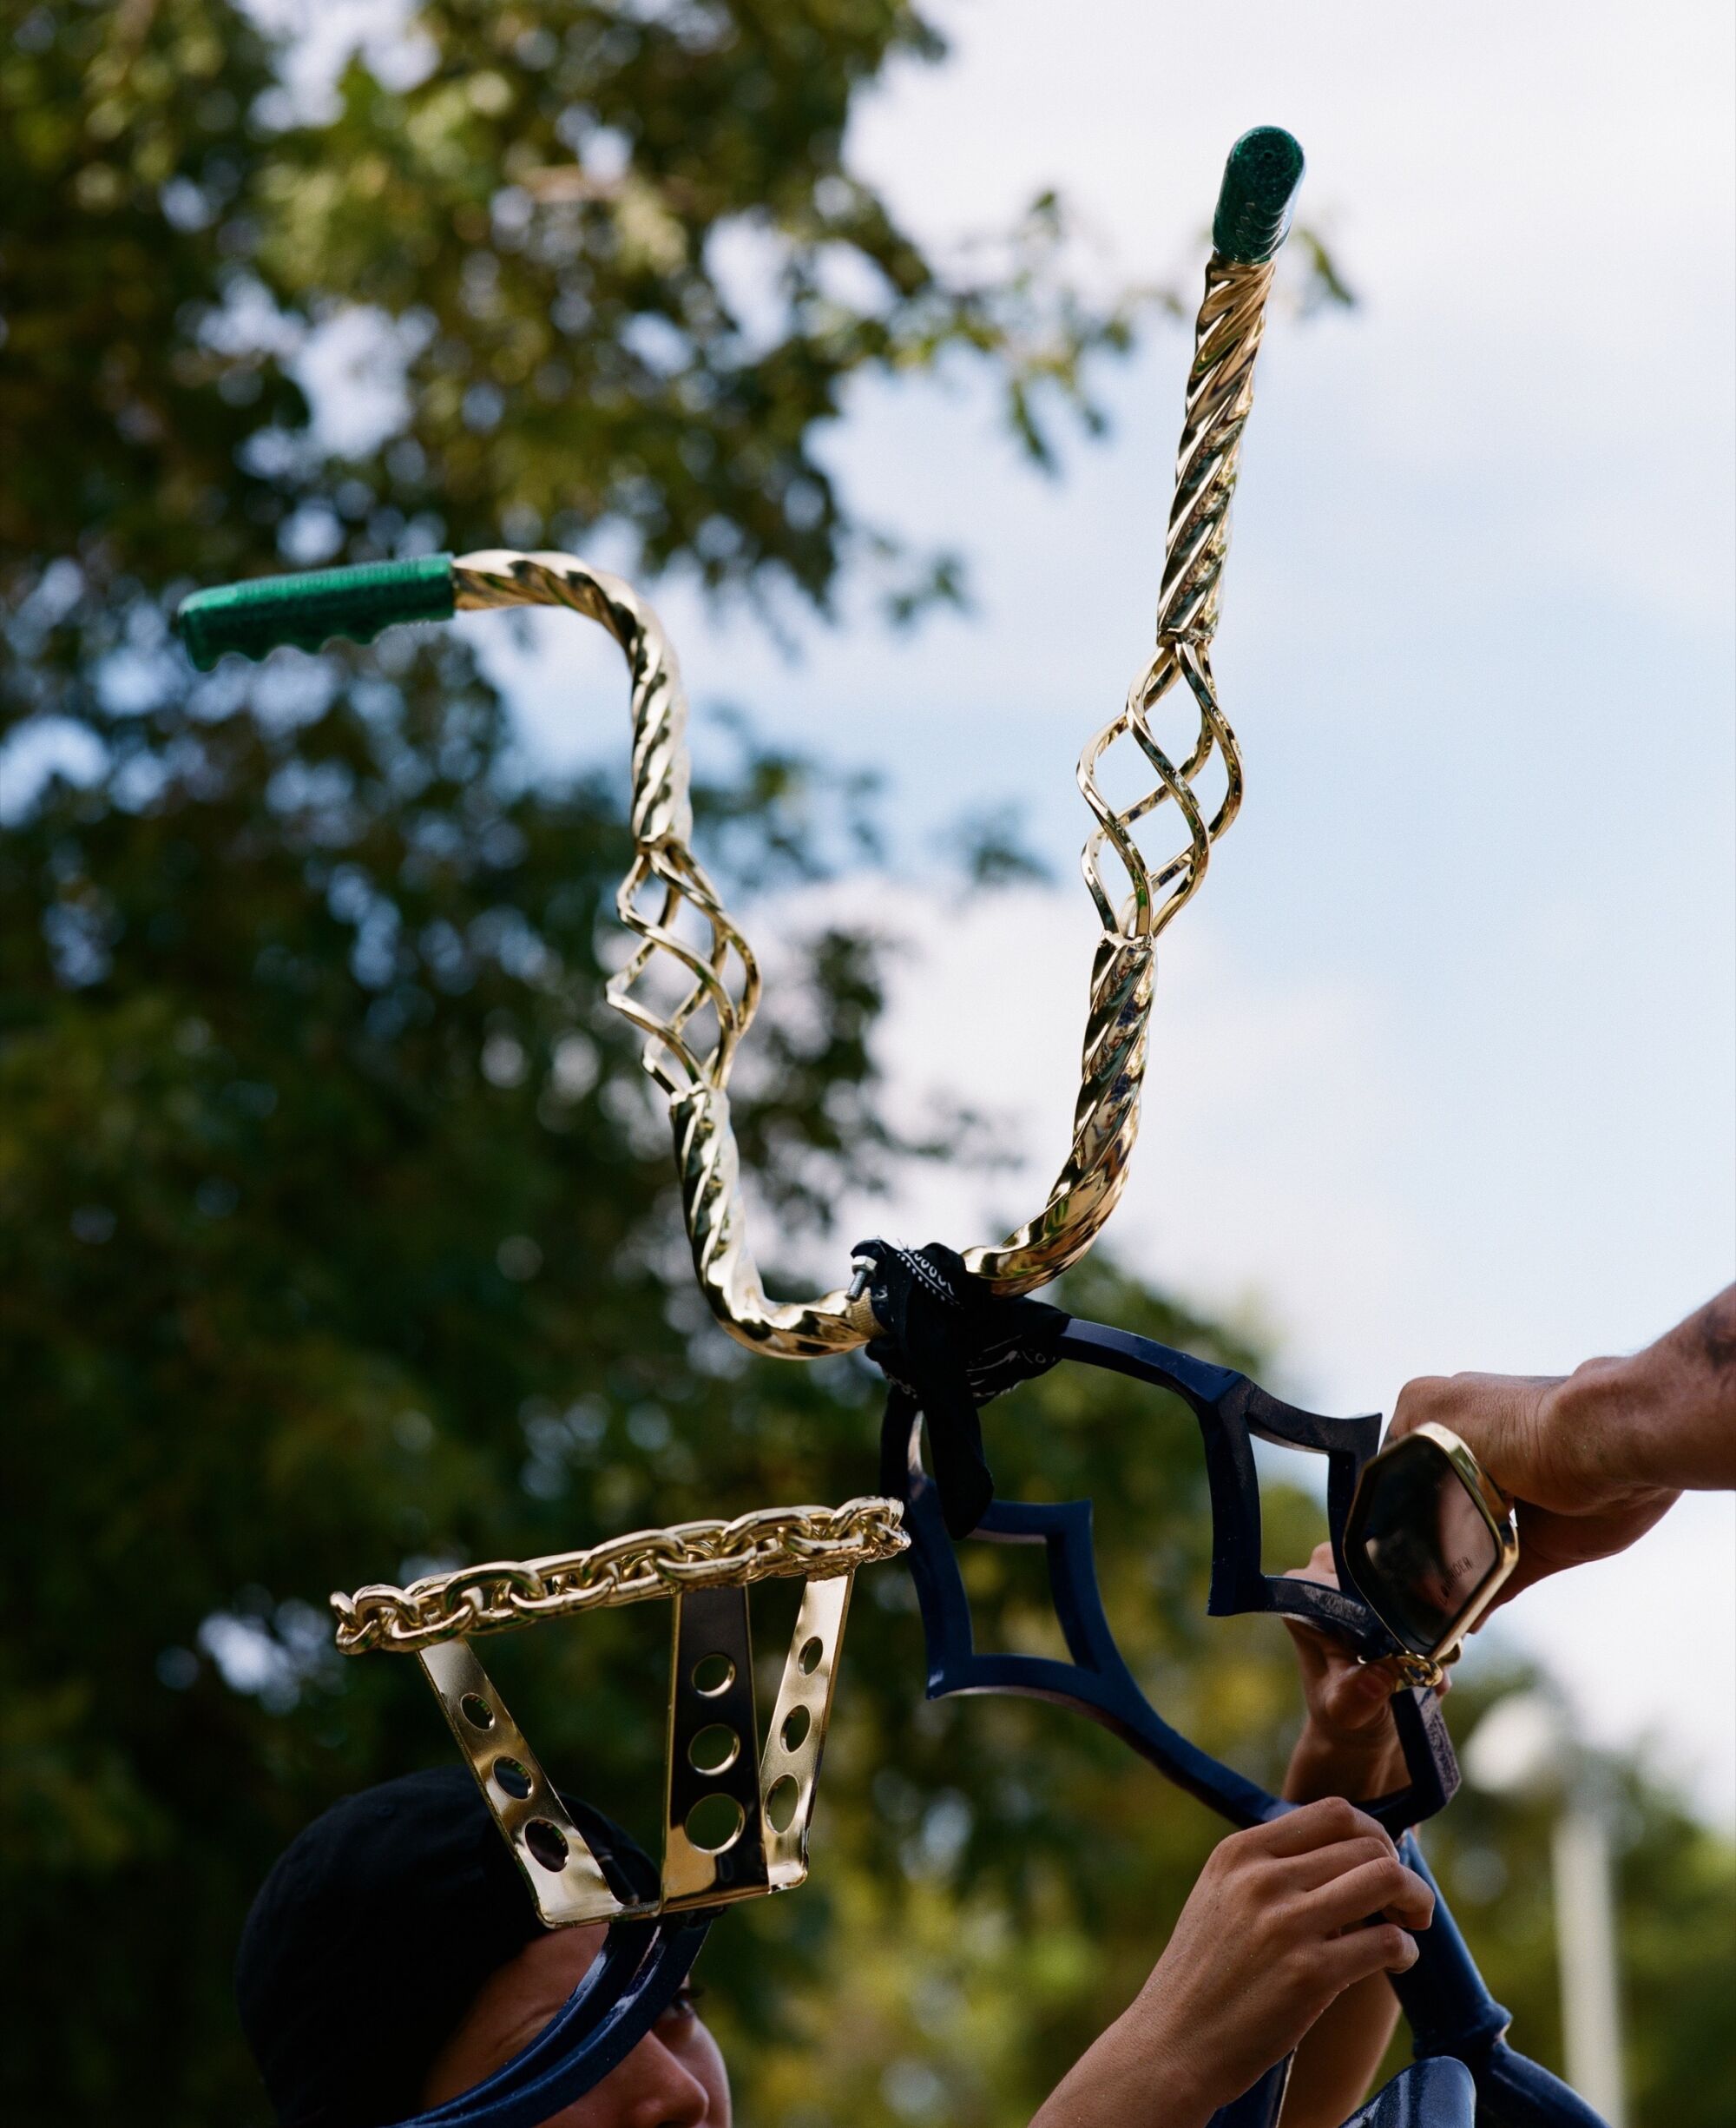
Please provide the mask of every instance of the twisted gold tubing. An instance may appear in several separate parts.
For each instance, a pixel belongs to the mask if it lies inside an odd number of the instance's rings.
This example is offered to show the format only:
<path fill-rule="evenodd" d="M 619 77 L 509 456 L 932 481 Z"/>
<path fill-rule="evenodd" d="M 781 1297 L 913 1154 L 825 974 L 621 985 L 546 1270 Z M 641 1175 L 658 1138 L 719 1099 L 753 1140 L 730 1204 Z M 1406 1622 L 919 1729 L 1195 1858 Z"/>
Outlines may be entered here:
<path fill-rule="evenodd" d="M 1082 853 L 1082 868 L 1104 932 L 1094 963 L 1072 1147 L 1042 1214 L 999 1247 L 966 1251 L 965 1263 L 1003 1292 L 1024 1292 L 1047 1282 L 1084 1254 L 1120 1199 L 1137 1132 L 1158 935 L 1200 888 L 1214 841 L 1235 820 L 1244 789 L 1240 749 L 1219 705 L 1209 660 L 1242 433 L 1252 405 L 1253 376 L 1273 270 L 1271 263 L 1238 264 L 1214 254 L 1208 265 L 1188 384 L 1158 609 L 1156 652 L 1130 687 L 1121 713 L 1088 741 L 1078 760 L 1078 784 L 1095 821 Z M 1125 738 L 1156 775 L 1156 784 L 1125 808 L 1112 805 L 1097 780 L 1100 763 Z M 1158 741 L 1149 718 L 1179 680 L 1185 682 L 1198 714 L 1198 728 L 1179 767 Z M 1170 801 L 1186 835 L 1181 848 L 1157 864 L 1147 859 L 1133 830 Z M 1221 765 L 1225 791 L 1207 820 L 1194 783 L 1214 761 Z M 1111 855 L 1126 883 L 1118 893 L 1103 873 Z"/>
<path fill-rule="evenodd" d="M 1167 539 L 1154 656 L 1133 682 L 1121 713 L 1088 742 L 1078 762 L 1078 783 L 1095 822 L 1082 850 L 1083 873 L 1100 919 L 1070 1150 L 1041 1214 L 1000 1244 L 966 1251 L 964 1262 L 1003 1294 L 1044 1285 L 1086 1252 L 1120 1197 L 1137 1132 L 1158 935 L 1200 885 L 1214 840 L 1233 822 L 1243 793 L 1240 754 L 1218 702 L 1209 661 L 1233 488 L 1272 269 L 1213 257 L 1200 316 Z M 776 1302 L 766 1297 L 746 1238 L 742 1189 L 726 1084 L 735 1050 L 758 1005 L 762 984 L 754 956 L 693 852 L 686 698 L 675 656 L 652 608 L 625 583 L 563 553 L 495 550 L 463 557 L 452 565 L 457 606 L 464 609 L 551 604 L 580 613 L 608 629 L 627 656 L 631 682 L 634 860 L 617 895 L 618 916 L 638 944 L 606 989 L 609 1003 L 646 1036 L 644 1065 L 668 1097 L 684 1214 L 699 1283 L 715 1317 L 742 1344 L 775 1357 L 810 1358 L 854 1348 L 878 1333 L 869 1304 L 838 1288 L 808 1302 Z M 1128 807 L 1116 808 L 1098 784 L 1098 764 L 1124 738 L 1157 781 Z M 1153 732 L 1151 715 L 1180 681 L 1192 698 L 1199 722 L 1179 766 Z M 1180 848 L 1159 861 L 1147 859 L 1134 830 L 1168 802 L 1184 830 Z M 1223 769 L 1224 794 L 1208 819 L 1196 783 L 1215 761 Z M 649 980 L 657 975 L 677 983 L 673 1003 L 649 994 Z M 676 927 L 696 918 L 704 943 L 693 944 Z M 1111 858 L 1126 884 L 1117 892 L 1104 874 Z"/>
<path fill-rule="evenodd" d="M 627 656 L 631 684 L 633 862 L 616 897 L 619 919 L 639 944 L 607 987 L 608 1002 L 647 1036 L 644 1065 L 668 1097 L 684 1213 L 700 1285 L 717 1320 L 745 1345 L 779 1357 L 810 1358 L 852 1348 L 876 1333 L 871 1309 L 838 1288 L 811 1302 L 779 1303 L 767 1298 L 745 1238 L 739 1167 L 726 1087 L 735 1048 L 758 1006 L 762 983 L 753 955 L 693 851 L 686 697 L 675 655 L 653 609 L 625 582 L 562 553 L 490 550 L 460 557 L 452 567 L 457 607 L 466 609 L 551 604 L 580 613 L 606 627 Z M 679 992 L 672 1005 L 648 993 L 646 978 L 674 974 Z M 674 928 L 684 913 L 698 919 L 707 942 L 691 945 Z M 708 1007 L 717 1025 L 707 1043 L 694 1024 Z"/>

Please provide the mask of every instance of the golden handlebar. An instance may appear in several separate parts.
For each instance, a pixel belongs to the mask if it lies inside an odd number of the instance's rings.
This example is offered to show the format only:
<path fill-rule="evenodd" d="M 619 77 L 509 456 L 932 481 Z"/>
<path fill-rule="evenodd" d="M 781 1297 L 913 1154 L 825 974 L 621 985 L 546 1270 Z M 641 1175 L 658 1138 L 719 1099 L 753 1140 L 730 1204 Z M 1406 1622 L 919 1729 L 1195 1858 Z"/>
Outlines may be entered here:
<path fill-rule="evenodd" d="M 1093 819 L 1081 864 L 1099 919 L 1071 1139 L 1066 1159 L 1037 1216 L 996 1244 L 966 1249 L 963 1262 L 999 1294 L 1019 1295 L 1046 1284 L 1084 1255 L 1120 1199 L 1138 1129 L 1159 933 L 1200 887 L 1215 840 L 1236 818 L 1244 784 L 1237 742 L 1219 702 L 1210 659 L 1233 491 L 1273 267 L 1301 170 L 1300 148 L 1278 128 L 1257 128 L 1237 143 L 1226 173 L 1188 379 L 1152 656 L 1136 675 L 1119 713 L 1084 745 L 1076 777 Z M 878 1334 L 869 1301 L 838 1288 L 807 1301 L 768 1298 L 746 1239 L 743 1195 L 727 1089 L 733 1059 L 760 999 L 761 978 L 753 952 L 693 850 L 686 696 L 675 654 L 652 607 L 627 583 L 564 553 L 491 550 L 249 581 L 193 595 L 175 621 L 194 662 L 207 669 L 227 650 L 260 656 L 283 642 L 315 649 L 334 633 L 365 638 L 392 623 L 511 606 L 553 606 L 582 614 L 609 631 L 627 658 L 630 676 L 633 861 L 617 894 L 618 914 L 634 942 L 625 965 L 607 983 L 608 1001 L 645 1035 L 644 1065 L 667 1097 L 685 1221 L 700 1286 L 715 1318 L 745 1346 L 774 1356 L 802 1360 L 852 1349 Z M 1154 820 L 1176 823 L 1167 852 L 1148 857 L 1140 839 Z M 1103 769 L 1111 761 L 1140 794 L 1121 805 L 1108 796 Z M 1168 750 L 1154 720 L 1180 708 L 1182 739 Z"/>
<path fill-rule="evenodd" d="M 1093 965 L 1079 1091 L 1069 1155 L 1040 1214 L 999 1244 L 967 1249 L 964 1262 L 1001 1294 L 1019 1294 L 1046 1284 L 1085 1253 L 1119 1200 L 1137 1131 L 1158 935 L 1203 879 L 1213 842 L 1233 820 L 1243 793 L 1240 754 L 1218 702 L 1209 660 L 1233 487 L 1272 267 L 1213 256 L 1199 320 L 1167 534 L 1154 655 L 1134 680 L 1121 713 L 1086 744 L 1078 781 L 1095 820 L 1082 862 L 1102 928 Z M 769 1299 L 746 1240 L 746 1217 L 727 1085 L 734 1053 L 760 999 L 760 975 L 752 951 L 693 851 L 686 697 L 675 655 L 651 606 L 623 582 L 563 553 L 490 550 L 459 557 L 451 578 L 459 609 L 549 604 L 581 613 L 608 630 L 627 656 L 631 688 L 633 863 L 617 894 L 617 912 L 637 944 L 606 992 L 610 1004 L 645 1033 L 644 1065 L 668 1097 L 686 1224 L 699 1283 L 717 1321 L 746 1347 L 775 1356 L 803 1360 L 854 1348 L 877 1334 L 871 1308 L 839 1288 L 806 1302 Z M 1128 739 L 1154 780 L 1142 796 L 1120 808 L 1105 796 L 1097 774 L 1106 754 Z M 1178 761 L 1160 745 L 1151 718 L 1178 681 L 1185 682 L 1196 721 Z M 1155 863 L 1143 853 L 1134 830 L 1167 801 L 1181 825 L 1180 848 Z M 1220 787 L 1208 813 L 1199 789 L 1207 775 Z M 1110 863 L 1120 869 L 1119 893 L 1104 877 Z"/>

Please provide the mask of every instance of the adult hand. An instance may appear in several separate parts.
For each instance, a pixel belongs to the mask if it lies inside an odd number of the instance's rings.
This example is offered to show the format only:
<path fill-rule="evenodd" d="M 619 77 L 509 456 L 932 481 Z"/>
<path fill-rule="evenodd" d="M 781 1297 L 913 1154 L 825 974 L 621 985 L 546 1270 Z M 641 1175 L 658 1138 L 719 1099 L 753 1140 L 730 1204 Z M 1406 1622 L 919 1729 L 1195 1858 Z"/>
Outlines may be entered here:
<path fill-rule="evenodd" d="M 1644 1384 L 1637 1360 L 1599 1360 L 1588 1362 L 1568 1377 L 1523 1377 L 1472 1373 L 1413 1380 L 1400 1393 L 1388 1438 L 1397 1439 L 1427 1420 L 1441 1424 L 1464 1440 L 1497 1486 L 1516 1501 L 1521 1558 L 1497 1601 L 1504 1602 L 1549 1574 L 1621 1552 L 1658 1521 L 1680 1494 L 1643 1474 L 1638 1407 Z"/>
<path fill-rule="evenodd" d="M 1304 1803 L 1333 1794 L 1358 1801 L 1374 1799 L 1404 1786 L 1407 1773 L 1391 1709 L 1391 1697 L 1405 1683 L 1397 1661 L 1361 1663 L 1348 1644 L 1312 1623 L 1286 1616 L 1284 1622 L 1294 1644 L 1305 1699 L 1305 1718 L 1291 1759 L 1283 1790 L 1286 1799 Z M 1335 1589 L 1338 1584 L 1330 1542 L 1317 1545 L 1305 1568 L 1291 1571 L 1286 1578 L 1310 1580 Z M 1445 1678 L 1438 1689 L 1443 1696 L 1451 1681 Z"/>
<path fill-rule="evenodd" d="M 1332 1796 L 1222 1841 L 1208 1859 L 1164 1952 L 1137 2000 L 1080 2061 L 1036 2116 L 1032 2128 L 1086 2128 L 1112 2119 L 1121 2128 L 1198 2128 L 1295 2047 L 1337 1996 L 1373 1973 L 1408 1970 L 1418 1953 L 1412 1934 L 1432 1919 L 1432 1889 L 1399 1861 L 1393 1841 L 1376 1822 L 1343 1799 Z"/>
<path fill-rule="evenodd" d="M 1346 1644 L 1319 1626 L 1286 1616 L 1284 1620 L 1294 1642 L 1306 1714 L 1290 1760 L 1282 1791 L 1286 1800 L 1303 1804 L 1336 1795 L 1358 1802 L 1391 1794 L 1404 1786 L 1409 1776 L 1391 1709 L 1391 1696 L 1405 1683 L 1397 1661 L 1362 1663 Z M 1284 2103 L 1284 2128 L 1333 2128 L 1352 2112 L 1369 2088 L 1396 2026 L 1399 2006 L 1382 1972 L 1344 1990 L 1323 2013 L 1297 2051 Z M 1331 1544 L 1319 1545 L 1305 1567 L 1287 1576 L 1338 1587 Z"/>

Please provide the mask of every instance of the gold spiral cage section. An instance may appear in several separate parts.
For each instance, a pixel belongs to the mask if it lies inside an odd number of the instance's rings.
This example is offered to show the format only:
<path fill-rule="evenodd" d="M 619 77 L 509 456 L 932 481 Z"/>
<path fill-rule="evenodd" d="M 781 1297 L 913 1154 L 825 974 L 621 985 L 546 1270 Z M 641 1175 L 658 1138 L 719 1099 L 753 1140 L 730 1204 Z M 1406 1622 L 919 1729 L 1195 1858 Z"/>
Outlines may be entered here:
<path fill-rule="evenodd" d="M 1081 865 L 1102 928 L 1094 959 L 1072 1145 L 1042 1212 L 998 1247 L 967 1251 L 966 1264 L 1002 1293 L 1024 1293 L 1055 1278 L 1087 1250 L 1120 1199 L 1137 1135 L 1159 934 L 1200 886 L 1214 841 L 1237 816 L 1244 778 L 1238 743 L 1220 705 L 1208 656 L 1228 538 L 1228 521 L 1273 265 L 1234 263 L 1213 254 L 1196 327 L 1160 596 L 1154 654 L 1130 686 L 1122 710 L 1088 741 L 1078 761 L 1078 784 L 1096 823 L 1085 844 Z M 1180 681 L 1186 682 L 1197 721 L 1179 761 L 1164 749 L 1153 726 L 1154 713 Z M 1148 787 L 1121 807 L 1107 796 L 1101 774 L 1110 758 L 1130 755 Z M 1167 804 L 1180 829 L 1172 855 L 1148 858 L 1136 830 Z M 1214 778 L 1220 787 L 1213 804 L 1201 801 Z"/>
<path fill-rule="evenodd" d="M 1137 1134 L 1159 933 L 1200 887 L 1215 840 L 1234 820 L 1244 788 L 1240 750 L 1219 702 L 1210 662 L 1233 495 L 1273 267 L 1212 257 L 1196 331 L 1159 602 L 1155 649 L 1117 715 L 1086 744 L 1077 777 L 1094 820 L 1082 865 L 1102 928 L 1094 958 L 1078 1097 L 1068 1156 L 1040 1213 L 999 1244 L 967 1249 L 964 1262 L 1000 1294 L 1023 1294 L 1046 1284 L 1086 1253 L 1121 1196 Z M 752 950 L 693 851 L 686 695 L 674 651 L 652 608 L 626 583 L 564 553 L 488 550 L 459 557 L 452 573 L 460 609 L 555 605 L 584 615 L 612 634 L 628 662 L 631 688 L 633 862 L 616 897 L 620 919 L 636 944 L 606 991 L 610 1005 L 645 1034 L 644 1065 L 668 1097 L 686 1224 L 699 1282 L 715 1319 L 745 1346 L 773 1356 L 803 1360 L 852 1349 L 878 1334 L 869 1303 L 839 1288 L 806 1302 L 770 1299 L 746 1242 L 743 1189 L 727 1089 L 733 1057 L 760 1000 L 761 978 Z M 1184 746 L 1165 749 L 1154 715 L 1180 683 L 1193 719 Z M 1112 759 L 1133 762 L 1143 788 L 1123 805 L 1107 795 L 1103 771 Z M 1177 824 L 1170 854 L 1147 856 L 1139 830 L 1154 816 Z"/>
<path fill-rule="evenodd" d="M 625 965 L 607 984 L 608 1002 L 646 1036 L 643 1064 L 668 1098 L 685 1219 L 699 1283 L 717 1321 L 746 1346 L 777 1356 L 804 1360 L 854 1348 L 876 1334 L 871 1309 L 840 1288 L 806 1302 L 777 1302 L 767 1296 L 746 1240 L 743 1190 L 727 1089 L 733 1055 L 760 1001 L 761 976 L 753 953 L 694 851 L 687 700 L 676 656 L 654 611 L 627 583 L 563 553 L 486 550 L 459 557 L 452 565 L 456 606 L 462 610 L 534 605 L 563 607 L 596 622 L 613 636 L 628 660 L 630 682 L 633 860 L 615 897 L 619 919 L 635 943 Z"/>

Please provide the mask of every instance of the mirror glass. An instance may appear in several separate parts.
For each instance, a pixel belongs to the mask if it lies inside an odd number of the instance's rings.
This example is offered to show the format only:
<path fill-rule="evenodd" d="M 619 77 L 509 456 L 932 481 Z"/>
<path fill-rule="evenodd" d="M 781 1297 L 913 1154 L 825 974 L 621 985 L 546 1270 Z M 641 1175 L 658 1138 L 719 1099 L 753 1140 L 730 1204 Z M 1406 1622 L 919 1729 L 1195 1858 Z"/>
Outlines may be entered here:
<path fill-rule="evenodd" d="M 1405 1648 L 1429 1656 L 1456 1637 L 1456 1628 L 1496 1566 L 1500 1555 L 1497 1540 L 1471 1492 L 1442 1447 L 1424 1437 L 1408 1437 L 1371 1463 L 1364 1472 L 1345 1535 L 1349 1565 L 1365 1598 Z"/>

